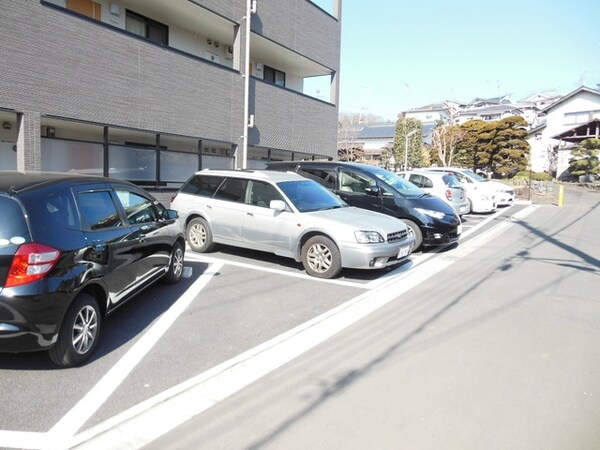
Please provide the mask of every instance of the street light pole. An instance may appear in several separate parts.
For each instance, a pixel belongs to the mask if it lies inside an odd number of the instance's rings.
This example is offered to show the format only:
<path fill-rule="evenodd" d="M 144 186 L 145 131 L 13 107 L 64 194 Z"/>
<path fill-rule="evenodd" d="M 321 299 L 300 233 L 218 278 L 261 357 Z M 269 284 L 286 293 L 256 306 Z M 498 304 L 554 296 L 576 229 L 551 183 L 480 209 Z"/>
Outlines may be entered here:
<path fill-rule="evenodd" d="M 405 146 L 404 165 L 404 170 L 408 170 L 408 141 L 409 137 L 415 134 L 418 130 L 417 131 L 416 129 L 411 131 L 405 135 Z"/>

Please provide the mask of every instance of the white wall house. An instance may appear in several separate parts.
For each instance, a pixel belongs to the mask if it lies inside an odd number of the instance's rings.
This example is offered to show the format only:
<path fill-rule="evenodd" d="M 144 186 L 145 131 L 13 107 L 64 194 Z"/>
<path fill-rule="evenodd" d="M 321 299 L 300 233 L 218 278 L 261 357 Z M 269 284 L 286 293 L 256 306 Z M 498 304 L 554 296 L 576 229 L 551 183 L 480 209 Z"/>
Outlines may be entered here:
<path fill-rule="evenodd" d="M 556 101 L 542 111 L 546 123 L 530 131 L 528 141 L 531 147 L 531 169 L 537 172 L 548 171 L 550 162 L 548 155 L 550 150 L 558 147 L 557 176 L 561 175 L 568 167 L 568 162 L 574 145 L 554 138 L 558 135 L 596 119 L 600 119 L 600 91 L 582 86 L 576 90 Z"/>

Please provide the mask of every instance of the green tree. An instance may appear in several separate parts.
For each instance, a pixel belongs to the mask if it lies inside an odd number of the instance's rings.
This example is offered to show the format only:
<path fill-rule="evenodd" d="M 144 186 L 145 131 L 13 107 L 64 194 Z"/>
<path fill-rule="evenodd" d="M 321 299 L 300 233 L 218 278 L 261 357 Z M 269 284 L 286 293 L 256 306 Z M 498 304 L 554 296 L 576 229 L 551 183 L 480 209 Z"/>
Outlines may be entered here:
<path fill-rule="evenodd" d="M 526 169 L 530 148 L 526 140 L 527 131 L 526 130 L 527 123 L 521 116 L 513 116 L 501 120 L 486 122 L 479 120 L 469 121 L 461 126 L 465 133 L 464 137 L 457 145 L 454 161 L 458 164 L 475 169 L 484 169 L 502 177 L 511 176 L 518 172 Z"/>
<path fill-rule="evenodd" d="M 600 174 L 600 164 L 598 156 L 600 152 L 600 139 L 594 138 L 590 138 L 581 142 L 580 146 L 571 152 L 571 157 L 569 160 L 569 167 L 568 172 L 575 177 Z"/>
<path fill-rule="evenodd" d="M 393 152 L 397 167 L 404 167 L 406 145 L 408 142 L 408 167 L 422 167 L 425 162 L 424 157 L 426 152 L 423 145 L 423 137 L 422 122 L 413 118 L 405 118 L 397 120 L 393 148 Z M 407 140 L 405 136 L 414 131 L 415 131 Z"/>

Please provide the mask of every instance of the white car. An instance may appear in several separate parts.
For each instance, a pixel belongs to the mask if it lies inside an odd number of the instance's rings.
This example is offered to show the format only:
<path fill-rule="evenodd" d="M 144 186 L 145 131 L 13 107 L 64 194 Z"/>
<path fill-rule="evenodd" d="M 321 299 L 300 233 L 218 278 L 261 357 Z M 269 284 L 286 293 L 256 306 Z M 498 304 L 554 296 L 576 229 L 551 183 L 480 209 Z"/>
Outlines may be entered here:
<path fill-rule="evenodd" d="M 449 172 L 437 172 L 429 171 L 415 170 L 413 171 L 407 171 L 395 172 L 400 176 L 427 192 L 438 197 L 452 207 L 459 216 L 470 213 L 470 203 L 466 195 L 466 190 L 455 175 Z"/>
<path fill-rule="evenodd" d="M 413 249 L 415 238 L 401 219 L 379 213 L 349 206 L 324 186 L 295 173 L 259 170 L 212 170 L 206 169 L 195 174 L 185 182 L 171 204 L 171 208 L 177 210 L 189 245 L 195 252 L 209 252 L 217 243 L 269 252 L 301 262 L 308 274 L 322 278 L 336 277 L 343 268 L 376 269 L 397 264 L 408 258 Z"/>
<path fill-rule="evenodd" d="M 485 182 L 485 179 L 474 173 L 465 169 L 449 167 L 431 167 L 419 170 L 438 172 L 448 172 L 454 174 L 466 189 L 467 197 L 471 206 L 471 212 L 478 213 L 486 213 L 495 211 L 498 205 L 497 201 L 498 195 L 497 191 L 495 187 Z M 464 173 L 466 171 L 471 173 Z"/>
<path fill-rule="evenodd" d="M 436 168 L 430 168 L 427 170 L 434 170 L 438 171 L 441 170 L 448 171 L 456 175 L 459 180 L 464 184 L 468 184 L 485 183 L 486 186 L 494 192 L 496 204 L 499 205 L 506 206 L 511 205 L 514 201 L 515 195 L 515 191 L 512 186 L 485 178 L 468 169 L 450 167 Z"/>

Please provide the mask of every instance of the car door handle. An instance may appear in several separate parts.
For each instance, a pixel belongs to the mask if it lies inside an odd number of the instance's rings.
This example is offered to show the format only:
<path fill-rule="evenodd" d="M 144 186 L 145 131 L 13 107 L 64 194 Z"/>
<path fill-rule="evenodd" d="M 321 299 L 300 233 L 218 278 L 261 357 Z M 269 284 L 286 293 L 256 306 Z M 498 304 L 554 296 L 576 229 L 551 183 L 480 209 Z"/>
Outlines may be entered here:
<path fill-rule="evenodd" d="M 254 216 L 254 214 L 250 212 L 245 213 L 249 216 Z"/>

